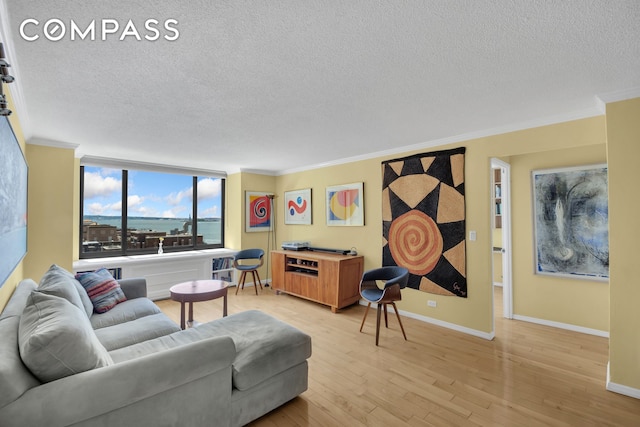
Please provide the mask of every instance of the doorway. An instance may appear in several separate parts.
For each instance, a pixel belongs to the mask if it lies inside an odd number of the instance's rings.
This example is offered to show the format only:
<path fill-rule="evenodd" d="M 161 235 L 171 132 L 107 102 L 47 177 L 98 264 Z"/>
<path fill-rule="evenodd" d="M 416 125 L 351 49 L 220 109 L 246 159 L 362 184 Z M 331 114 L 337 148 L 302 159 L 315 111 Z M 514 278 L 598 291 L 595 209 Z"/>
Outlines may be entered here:
<path fill-rule="evenodd" d="M 511 236 L 511 220 L 510 165 L 502 160 L 491 158 L 491 184 L 492 194 L 491 198 L 492 244 L 492 262 L 493 290 L 496 295 L 502 294 L 502 318 L 513 319 L 512 294 L 512 259 Z M 494 320 L 496 313 L 501 313 L 496 306 L 498 302 L 494 297 Z"/>

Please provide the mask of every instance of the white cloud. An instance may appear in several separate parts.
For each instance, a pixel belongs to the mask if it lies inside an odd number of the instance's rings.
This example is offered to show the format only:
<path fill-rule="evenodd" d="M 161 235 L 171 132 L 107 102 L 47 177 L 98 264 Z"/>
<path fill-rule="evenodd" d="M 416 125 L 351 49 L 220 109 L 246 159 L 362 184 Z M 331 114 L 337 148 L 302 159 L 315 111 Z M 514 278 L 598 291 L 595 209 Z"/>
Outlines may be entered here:
<path fill-rule="evenodd" d="M 168 195 L 165 199 L 170 205 L 174 206 L 178 205 L 185 199 L 190 202 L 193 196 L 193 192 L 192 188 L 188 188 L 177 193 L 172 193 Z"/>
<path fill-rule="evenodd" d="M 182 206 L 178 206 L 167 210 L 166 210 L 162 213 L 162 217 L 165 218 L 176 218 L 180 217 L 181 218 L 185 216 L 184 213 L 189 211 L 184 207 Z"/>
<path fill-rule="evenodd" d="M 157 216 L 157 210 L 151 207 L 146 206 L 143 204 L 147 198 L 136 195 L 132 195 L 127 197 L 127 210 L 129 216 L 133 216 L 152 217 Z"/>
<path fill-rule="evenodd" d="M 85 172 L 84 177 L 84 200 L 102 196 L 108 196 L 116 192 L 122 191 L 122 181 L 111 176 L 104 176 L 99 173 L 91 172 Z"/>
<path fill-rule="evenodd" d="M 210 206 L 212 207 L 202 210 L 199 209 L 198 214 L 200 218 L 211 218 L 220 217 L 218 206 Z"/>
<path fill-rule="evenodd" d="M 145 197 L 141 197 L 137 195 L 132 195 L 127 197 L 127 205 L 129 210 L 134 209 L 134 210 L 138 208 L 143 202 Z"/>
<path fill-rule="evenodd" d="M 198 181 L 198 202 L 204 200 L 217 197 L 221 194 L 221 180 L 209 178 L 205 178 Z"/>
<path fill-rule="evenodd" d="M 121 202 L 110 204 L 103 204 L 96 202 L 88 204 L 85 208 L 84 214 L 89 215 L 121 215 Z"/>

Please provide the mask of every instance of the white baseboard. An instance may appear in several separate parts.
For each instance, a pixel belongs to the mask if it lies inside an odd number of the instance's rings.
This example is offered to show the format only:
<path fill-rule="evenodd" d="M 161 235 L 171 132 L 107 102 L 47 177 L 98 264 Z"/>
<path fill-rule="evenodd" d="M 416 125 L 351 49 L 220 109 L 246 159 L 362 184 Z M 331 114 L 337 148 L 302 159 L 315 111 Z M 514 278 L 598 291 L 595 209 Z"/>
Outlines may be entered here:
<path fill-rule="evenodd" d="M 609 338 L 609 332 L 564 323 L 552 321 L 514 314 L 513 319 L 542 325 L 549 326 L 572 331 L 592 335 Z"/>
<path fill-rule="evenodd" d="M 398 311 L 402 316 L 411 318 L 439 326 L 488 340 L 492 340 L 496 337 L 494 332 L 489 333 L 465 327 L 456 324 L 432 318 L 401 310 Z M 362 305 L 368 305 L 362 298 L 359 302 Z M 378 307 L 374 302 L 371 307 Z"/>
<path fill-rule="evenodd" d="M 493 285 L 499 287 L 503 287 L 503 283 L 501 282 L 493 282 Z"/>
<path fill-rule="evenodd" d="M 628 396 L 633 398 L 640 399 L 640 389 L 638 389 L 614 383 L 610 381 L 610 368 L 608 363 L 607 365 L 606 388 L 609 391 Z"/>

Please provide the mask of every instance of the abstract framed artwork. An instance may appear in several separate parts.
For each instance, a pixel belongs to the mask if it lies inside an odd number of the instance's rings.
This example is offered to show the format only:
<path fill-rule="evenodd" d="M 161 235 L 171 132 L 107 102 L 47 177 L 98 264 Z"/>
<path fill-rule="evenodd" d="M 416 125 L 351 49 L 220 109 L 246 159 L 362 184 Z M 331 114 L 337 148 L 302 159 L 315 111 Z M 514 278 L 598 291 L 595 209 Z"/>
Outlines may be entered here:
<path fill-rule="evenodd" d="M 532 171 L 535 248 L 535 274 L 552 275 L 584 279 L 607 281 L 609 276 L 608 200 L 608 177 L 606 164 L 593 165 Z"/>
<path fill-rule="evenodd" d="M 326 221 L 329 226 L 364 226 L 364 205 L 363 182 L 356 183 L 332 186 L 326 188 Z"/>
<path fill-rule="evenodd" d="M 254 232 L 273 231 L 273 208 L 272 203 L 274 196 L 272 193 L 260 192 L 246 191 L 246 212 L 245 217 L 246 223 L 245 232 Z"/>
<path fill-rule="evenodd" d="M 308 225 L 312 224 L 312 209 L 311 188 L 284 192 L 285 214 L 284 223 L 288 225 L 293 224 Z"/>
<path fill-rule="evenodd" d="M 425 292 L 449 296 L 468 297 L 466 273 L 466 232 L 464 160 L 465 148 L 461 148 L 424 153 L 382 162 L 382 231 L 383 235 L 382 266 L 402 266 L 409 270 L 408 287 Z"/>
<path fill-rule="evenodd" d="M 0 287 L 1 287 L 25 255 L 27 251 L 27 201 L 28 167 L 24 155 L 7 118 L 3 116 L 0 120 L 0 175 L 0 248 L 2 248 L 2 256 L 0 256 Z"/>

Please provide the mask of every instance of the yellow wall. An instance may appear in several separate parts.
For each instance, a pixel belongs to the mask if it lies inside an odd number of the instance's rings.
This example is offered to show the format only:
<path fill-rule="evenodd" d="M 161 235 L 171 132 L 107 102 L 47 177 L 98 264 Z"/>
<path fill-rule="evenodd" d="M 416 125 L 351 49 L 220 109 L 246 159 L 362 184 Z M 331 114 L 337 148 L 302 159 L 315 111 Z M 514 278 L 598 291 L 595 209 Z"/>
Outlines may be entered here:
<path fill-rule="evenodd" d="M 225 215 L 224 219 L 225 223 L 225 234 L 224 239 L 226 247 L 234 249 L 242 249 L 242 230 L 244 217 L 241 213 L 242 199 L 243 194 L 242 187 L 242 173 L 235 174 L 230 174 L 225 181 Z"/>
<path fill-rule="evenodd" d="M 466 145 L 466 175 L 467 230 L 477 230 L 477 241 L 467 241 L 467 256 L 468 298 L 445 297 L 408 289 L 399 307 L 403 310 L 487 333 L 492 332 L 492 253 L 490 167 L 490 157 L 511 157 L 518 178 L 520 168 L 525 178 L 522 189 L 514 188 L 514 313 L 608 331 L 605 284 L 599 283 L 548 283 L 545 277 L 542 285 L 529 286 L 533 269 L 530 194 L 528 179 L 531 168 L 557 167 L 559 160 L 575 154 L 574 164 L 600 159 L 605 138 L 604 116 L 483 138 L 438 148 L 443 149 Z M 284 240 L 309 240 L 313 245 L 345 249 L 356 248 L 365 258 L 365 269 L 373 268 L 381 264 L 381 162 L 390 156 L 306 171 L 277 177 L 246 173 L 230 175 L 227 181 L 227 192 L 225 237 L 228 246 L 237 249 L 254 247 L 277 249 Z M 39 278 L 53 262 L 70 269 L 77 253 L 77 162 L 71 149 L 27 145 L 27 157 L 31 166 L 29 201 L 29 252 L 24 263 L 23 277 Z M 327 186 L 364 181 L 365 205 L 365 227 L 330 227 L 326 225 L 324 195 Z M 268 233 L 246 233 L 244 229 L 245 191 L 276 192 L 276 243 L 270 241 Z M 284 225 L 283 192 L 303 188 L 312 188 L 313 225 Z M 553 298 L 554 304 L 550 309 L 543 295 L 548 291 L 563 298 Z M 576 304 L 575 296 L 569 297 L 576 286 L 580 286 L 582 302 Z M 527 305 L 523 303 L 531 292 L 539 304 Z M 436 309 L 426 306 L 429 299 L 438 301 Z M 269 271 L 266 265 L 261 272 L 261 278 L 270 277 Z M 418 152 L 414 151 L 393 156 L 398 157 Z M 543 156 L 534 152 L 547 149 Z M 591 152 L 590 158 L 582 153 Z"/>
<path fill-rule="evenodd" d="M 67 269 L 72 270 L 74 247 L 78 245 L 78 231 L 74 229 L 74 224 L 78 224 L 78 211 L 74 211 L 74 195 L 78 190 L 76 166 L 77 162 L 74 157 L 74 150 L 27 144 L 26 151 L 29 164 L 29 193 L 28 252 L 24 264 L 24 275 L 37 281 L 47 270 L 51 264 L 55 263 Z"/>
<path fill-rule="evenodd" d="M 513 271 L 513 314 L 584 327 L 609 332 L 609 287 L 608 282 L 575 279 L 553 276 L 534 274 L 534 242 L 531 171 L 544 169 L 606 163 L 606 145 L 603 140 L 598 144 L 568 149 L 514 156 L 510 158 L 511 172 L 512 211 Z M 603 137 L 601 131 L 597 137 Z"/>
<path fill-rule="evenodd" d="M 270 249 L 274 249 L 273 242 L 277 228 L 272 233 L 266 232 L 246 232 L 245 222 L 246 214 L 246 192 L 258 192 L 275 193 L 275 182 L 276 178 L 272 176 L 245 172 L 231 175 L 228 178 L 227 188 L 231 188 L 234 194 L 229 194 L 228 198 L 229 204 L 225 221 L 229 223 L 230 229 L 229 236 L 225 235 L 225 245 L 230 248 L 235 249 L 239 249 L 262 248 L 266 254 Z M 267 254 L 264 261 L 264 265 L 258 270 L 260 277 L 263 282 L 270 277 L 269 255 Z"/>
<path fill-rule="evenodd" d="M 12 273 L 2 285 L 0 289 L 0 311 L 3 309 L 18 283 L 25 277 L 24 272 L 24 258 L 17 266 Z M 22 129 L 17 115 L 15 112 L 15 106 L 13 102 L 9 88 L 6 94 L 8 103 L 8 108 L 13 111 L 13 114 L 9 116 L 9 121 L 22 150 L 25 154 L 25 143 Z M 31 179 L 29 175 L 29 181 L 28 185 L 30 190 L 31 184 Z M 28 218 L 28 231 L 31 219 L 32 218 Z M 28 242 L 27 251 L 31 250 Z M 26 163 L 29 163 L 28 158 Z M 30 176 L 31 171 L 29 173 Z"/>
<path fill-rule="evenodd" d="M 445 149 L 466 145 L 465 176 L 467 231 L 477 230 L 477 241 L 467 241 L 467 260 L 468 298 L 449 297 L 429 294 L 411 289 L 404 290 L 400 309 L 416 314 L 455 324 L 485 333 L 492 333 L 492 249 L 493 233 L 491 225 L 491 157 L 507 159 L 518 156 L 515 168 L 516 176 L 526 176 L 528 180 L 512 190 L 512 200 L 515 206 L 514 224 L 513 252 L 518 264 L 514 271 L 514 295 L 524 295 L 541 289 L 530 284 L 533 269 L 531 214 L 530 167 L 541 168 L 555 167 L 561 160 L 566 165 L 604 161 L 605 139 L 605 119 L 601 116 L 467 141 L 436 148 Z M 381 208 L 381 161 L 413 154 L 420 151 L 406 153 L 285 175 L 277 178 L 277 196 L 278 222 L 277 245 L 286 240 L 308 240 L 315 246 L 345 249 L 355 247 L 365 258 L 365 269 L 373 268 L 381 264 L 382 231 Z M 575 281 L 547 283 L 546 291 L 563 294 L 562 298 L 555 301 L 555 311 L 547 310 L 542 292 L 534 306 L 515 305 L 516 313 L 519 307 L 523 315 L 608 331 L 607 284 Z M 326 225 L 324 193 L 327 186 L 364 181 L 365 207 L 365 227 L 330 227 Z M 299 225 L 284 225 L 284 207 L 282 201 L 284 191 L 312 188 L 313 224 L 309 226 Z M 580 285 L 581 297 L 569 299 L 570 290 Z M 437 300 L 437 308 L 427 307 L 427 300 Z M 565 158 L 573 152 L 576 156 L 575 160 Z M 537 155 L 538 151 L 545 151 L 544 156 Z M 558 314 L 567 311 L 570 315 Z"/>
<path fill-rule="evenodd" d="M 611 316 L 609 361 L 610 365 L 610 378 L 612 382 L 640 390 L 640 311 L 637 306 L 640 299 L 640 282 L 638 272 L 638 251 L 637 246 L 640 239 L 640 230 L 638 226 L 638 215 L 640 204 L 636 189 L 640 179 L 640 168 L 637 163 L 640 156 L 640 97 L 632 100 L 607 104 L 607 152 L 609 168 L 609 207 L 610 245 L 610 307 Z"/>

